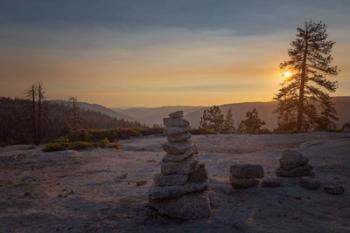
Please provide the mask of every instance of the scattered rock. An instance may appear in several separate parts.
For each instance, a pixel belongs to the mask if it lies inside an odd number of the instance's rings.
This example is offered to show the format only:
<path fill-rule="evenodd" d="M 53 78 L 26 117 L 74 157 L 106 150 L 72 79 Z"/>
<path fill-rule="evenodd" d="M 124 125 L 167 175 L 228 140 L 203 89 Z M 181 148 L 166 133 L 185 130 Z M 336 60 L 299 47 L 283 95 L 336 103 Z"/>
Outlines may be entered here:
<path fill-rule="evenodd" d="M 291 170 L 296 168 L 302 166 L 306 165 L 308 163 L 308 159 L 303 156 L 300 152 L 293 150 L 287 150 L 282 152 L 282 156 L 280 160 L 280 168 L 284 170 Z"/>
<path fill-rule="evenodd" d="M 325 186 L 324 189 L 325 192 L 329 194 L 336 195 L 341 195 L 345 193 L 345 188 L 343 186 L 337 185 L 328 185 L 330 186 Z"/>
<path fill-rule="evenodd" d="M 147 182 L 147 181 L 137 181 L 136 184 L 136 186 L 142 186 L 148 183 Z"/>
<path fill-rule="evenodd" d="M 282 179 L 278 178 L 266 178 L 262 180 L 261 185 L 263 187 L 278 187 L 282 186 Z"/>
<path fill-rule="evenodd" d="M 232 165 L 230 168 L 230 174 L 232 177 L 241 178 L 262 178 L 264 177 L 264 173 L 263 169 L 261 165 L 257 165 L 246 164 L 242 165 Z"/>
<path fill-rule="evenodd" d="M 117 179 L 126 179 L 128 175 L 128 173 L 124 173 L 118 176 L 117 175 Z"/>
<path fill-rule="evenodd" d="M 299 182 L 300 186 L 306 189 L 311 190 L 318 190 L 320 188 L 321 184 L 319 180 L 314 178 L 306 177 L 302 177 Z"/>
<path fill-rule="evenodd" d="M 307 165 L 300 166 L 290 170 L 286 170 L 279 168 L 276 172 L 277 176 L 286 177 L 297 177 L 308 176 L 312 170 L 312 167 L 310 165 L 306 164 Z"/>

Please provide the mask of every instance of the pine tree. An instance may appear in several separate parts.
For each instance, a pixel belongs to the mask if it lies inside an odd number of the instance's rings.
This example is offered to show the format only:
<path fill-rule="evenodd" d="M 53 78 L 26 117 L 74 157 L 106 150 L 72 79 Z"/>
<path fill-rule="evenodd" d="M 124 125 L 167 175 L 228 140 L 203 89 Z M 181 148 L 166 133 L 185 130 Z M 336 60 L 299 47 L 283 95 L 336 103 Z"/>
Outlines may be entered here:
<path fill-rule="evenodd" d="M 255 108 L 251 111 L 248 111 L 246 114 L 246 119 L 241 121 L 238 131 L 241 133 L 256 134 L 260 133 L 261 131 L 261 127 L 266 124 L 265 122 L 261 120 L 256 109 Z"/>
<path fill-rule="evenodd" d="M 200 124 L 201 128 L 210 129 L 211 129 L 218 133 L 222 131 L 223 127 L 224 120 L 224 116 L 222 113 L 221 109 L 217 106 L 213 105 L 215 106 L 213 106 L 206 110 L 204 110 L 203 115 L 201 118 Z"/>
<path fill-rule="evenodd" d="M 328 92 L 335 92 L 337 88 L 337 82 L 328 80 L 327 76 L 334 76 L 338 74 L 338 70 L 337 66 L 332 66 L 331 63 L 333 59 L 331 54 L 333 46 L 336 43 L 327 39 L 328 35 L 326 31 L 327 26 L 321 22 L 306 22 L 302 28 L 297 27 L 297 38 L 291 43 L 291 47 L 288 52 L 290 59 L 280 64 L 280 68 L 285 71 L 289 71 L 293 74 L 283 82 L 281 88 L 275 98 L 278 102 L 278 107 L 276 111 L 279 113 L 279 125 L 283 127 L 291 127 L 287 130 L 305 131 L 317 127 L 321 122 L 328 121 L 327 126 L 333 124 L 333 120 L 336 120 L 334 107 L 331 103 Z M 322 115 L 323 120 L 320 120 L 320 116 L 318 112 L 319 107 L 325 111 Z"/>
<path fill-rule="evenodd" d="M 223 132 L 226 133 L 234 133 L 235 131 L 234 122 L 231 109 L 229 109 L 226 114 L 224 123 L 223 128 Z"/>

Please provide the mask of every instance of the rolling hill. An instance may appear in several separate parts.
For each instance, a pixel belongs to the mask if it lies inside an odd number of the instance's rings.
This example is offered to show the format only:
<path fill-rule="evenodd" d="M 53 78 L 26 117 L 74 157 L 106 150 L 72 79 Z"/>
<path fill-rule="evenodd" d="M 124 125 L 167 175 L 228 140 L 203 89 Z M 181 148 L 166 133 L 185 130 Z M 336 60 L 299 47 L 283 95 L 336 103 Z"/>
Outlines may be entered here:
<path fill-rule="evenodd" d="M 185 114 L 185 118 L 189 120 L 193 128 L 199 126 L 199 122 L 204 110 L 209 107 L 189 106 L 167 106 L 169 107 L 149 108 L 129 108 L 123 109 L 119 108 L 115 110 L 117 111 L 130 116 L 140 122 L 149 125 L 158 124 L 162 124 L 162 118 L 171 112 L 179 110 L 184 110 Z M 268 129 L 272 129 L 276 128 L 277 124 L 277 115 L 273 113 L 276 108 L 276 102 L 272 101 L 268 102 L 249 102 L 229 104 L 221 105 L 220 107 L 225 114 L 229 108 L 231 109 L 235 122 L 236 127 L 245 116 L 246 112 L 255 108 L 256 108 L 259 113 L 260 117 L 266 122 L 266 126 Z M 343 97 L 333 97 L 334 104 L 338 114 L 339 120 L 337 124 L 339 128 L 346 122 L 350 122 L 350 96 L 345 96 Z"/>
<path fill-rule="evenodd" d="M 78 102 L 78 106 L 83 109 L 92 111 L 99 112 L 110 117 L 118 119 L 123 119 L 129 121 L 135 121 L 135 119 L 123 113 L 121 113 L 106 107 L 98 104 L 94 104 L 83 102 Z M 52 102 L 68 106 L 72 105 L 70 101 L 62 100 L 52 100 L 49 102 Z"/>

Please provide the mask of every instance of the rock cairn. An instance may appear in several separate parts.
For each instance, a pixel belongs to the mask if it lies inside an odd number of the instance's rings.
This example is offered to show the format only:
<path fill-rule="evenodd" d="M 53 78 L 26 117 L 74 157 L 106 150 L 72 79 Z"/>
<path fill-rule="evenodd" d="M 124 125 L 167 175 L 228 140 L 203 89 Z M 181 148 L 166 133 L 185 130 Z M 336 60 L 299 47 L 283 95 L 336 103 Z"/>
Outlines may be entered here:
<path fill-rule="evenodd" d="M 165 133 L 167 137 L 167 142 L 161 145 L 166 153 L 167 153 L 163 159 L 161 165 L 161 173 L 154 176 L 154 184 L 149 193 L 149 197 L 150 207 L 155 210 L 157 214 L 168 217 L 187 220 L 188 219 L 208 218 L 210 214 L 210 204 L 207 191 L 208 187 L 207 182 L 208 178 L 205 165 L 198 163 L 197 153 L 198 154 L 196 146 L 192 143 L 189 131 L 189 122 L 183 118 L 183 112 L 179 111 L 169 114 L 169 118 L 164 118 L 163 121 L 166 128 Z"/>
<path fill-rule="evenodd" d="M 280 162 L 280 166 L 277 170 L 276 172 L 277 176 L 288 177 L 297 177 L 308 176 L 311 174 L 312 168 L 309 164 L 309 163 L 308 159 L 303 156 L 300 152 L 293 150 L 287 150 L 282 152 L 282 156 L 279 162 Z"/>
<path fill-rule="evenodd" d="M 236 189 L 244 189 L 257 186 L 259 183 L 259 178 L 263 178 L 264 177 L 264 173 L 263 169 L 261 165 L 256 165 L 247 164 L 243 165 L 232 165 L 230 168 L 230 182 L 233 188 Z"/>

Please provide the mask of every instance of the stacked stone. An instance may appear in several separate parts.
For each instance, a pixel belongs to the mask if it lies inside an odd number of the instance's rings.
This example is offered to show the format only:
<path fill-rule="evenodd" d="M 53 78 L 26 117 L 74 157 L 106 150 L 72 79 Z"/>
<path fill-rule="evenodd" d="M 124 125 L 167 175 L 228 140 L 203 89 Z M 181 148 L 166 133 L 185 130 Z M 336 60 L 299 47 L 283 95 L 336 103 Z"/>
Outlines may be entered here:
<path fill-rule="evenodd" d="M 230 168 L 230 182 L 233 188 L 236 189 L 244 189 L 257 186 L 259 183 L 259 179 L 264 177 L 264 173 L 263 169 L 261 165 L 257 165 L 245 164 L 243 165 L 232 165 Z"/>
<path fill-rule="evenodd" d="M 303 156 L 300 152 L 293 150 L 287 150 L 282 152 L 282 156 L 280 160 L 280 166 L 275 173 L 279 176 L 286 177 L 298 177 L 307 176 L 311 175 L 312 168 L 309 164 L 309 163 L 308 159 Z"/>
<path fill-rule="evenodd" d="M 164 118 L 163 121 L 166 128 L 165 133 L 167 136 L 167 142 L 162 145 L 163 149 L 167 153 L 162 161 L 160 174 L 155 175 L 154 180 L 154 184 L 149 193 L 150 206 L 160 215 L 180 219 L 193 219 L 210 217 L 210 204 L 207 192 L 208 187 L 207 182 L 208 177 L 204 164 L 199 164 L 197 156 L 198 152 L 196 147 L 191 140 L 191 135 L 189 131 L 190 124 L 187 120 L 183 119 L 183 112 L 179 111 L 169 114 L 169 118 Z"/>

